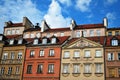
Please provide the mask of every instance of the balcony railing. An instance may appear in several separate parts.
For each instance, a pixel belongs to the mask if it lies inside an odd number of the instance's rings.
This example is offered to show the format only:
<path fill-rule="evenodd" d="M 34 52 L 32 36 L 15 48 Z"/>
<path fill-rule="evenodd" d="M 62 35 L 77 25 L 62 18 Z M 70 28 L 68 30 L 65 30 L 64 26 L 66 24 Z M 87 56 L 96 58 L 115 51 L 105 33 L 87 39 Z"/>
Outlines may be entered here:
<path fill-rule="evenodd" d="M 7 80 L 14 79 L 20 79 L 21 77 L 21 75 L 19 74 L 0 74 L 0 80 L 3 79 L 9 79 Z"/>
<path fill-rule="evenodd" d="M 22 64 L 22 59 L 1 59 L 1 64 Z"/>

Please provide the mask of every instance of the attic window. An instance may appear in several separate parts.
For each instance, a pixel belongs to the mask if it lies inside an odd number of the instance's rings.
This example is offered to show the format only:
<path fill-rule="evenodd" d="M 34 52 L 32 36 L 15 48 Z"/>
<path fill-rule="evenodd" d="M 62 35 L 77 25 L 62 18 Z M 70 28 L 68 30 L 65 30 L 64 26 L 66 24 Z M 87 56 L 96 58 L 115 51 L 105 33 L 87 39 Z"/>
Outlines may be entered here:
<path fill-rule="evenodd" d="M 40 38 L 40 33 L 36 33 L 36 37 L 39 38 Z"/>
<path fill-rule="evenodd" d="M 3 36 L 0 36 L 0 40 L 2 40 Z"/>
<path fill-rule="evenodd" d="M 38 44 L 38 39 L 34 39 L 34 43 L 32 44 Z"/>
<path fill-rule="evenodd" d="M 18 42 L 18 44 L 22 44 L 22 39 L 19 39 Z"/>
<path fill-rule="evenodd" d="M 52 44 L 56 43 L 56 38 L 52 38 L 51 44 L 52 42 Z"/>
<path fill-rule="evenodd" d="M 14 39 L 11 39 L 9 44 L 13 44 L 14 43 Z"/>
<path fill-rule="evenodd" d="M 111 42 L 112 46 L 118 46 L 118 40 L 117 39 L 113 39 Z"/>
<path fill-rule="evenodd" d="M 42 44 L 47 44 L 47 39 L 45 38 L 43 39 L 42 40 Z"/>

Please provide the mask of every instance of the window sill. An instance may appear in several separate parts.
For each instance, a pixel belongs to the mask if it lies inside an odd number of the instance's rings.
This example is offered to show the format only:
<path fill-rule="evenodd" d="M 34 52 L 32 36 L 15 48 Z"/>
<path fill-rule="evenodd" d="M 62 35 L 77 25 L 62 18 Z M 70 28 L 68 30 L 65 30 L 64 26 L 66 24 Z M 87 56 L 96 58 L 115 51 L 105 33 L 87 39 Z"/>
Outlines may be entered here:
<path fill-rule="evenodd" d="M 49 72 L 46 74 L 54 74 L 54 72 Z"/>
<path fill-rule="evenodd" d="M 62 58 L 65 59 L 70 59 L 70 57 L 65 58 L 67 57 Z"/>
<path fill-rule="evenodd" d="M 73 57 L 73 59 L 80 59 L 80 57 Z"/>
<path fill-rule="evenodd" d="M 85 77 L 90 77 L 92 74 L 93 73 L 83 73 Z"/>
<path fill-rule="evenodd" d="M 52 56 L 49 55 L 48 57 L 56 57 L 54 55 Z"/>
<path fill-rule="evenodd" d="M 102 56 L 99 57 L 95 56 L 95 58 L 102 58 Z"/>
<path fill-rule="evenodd" d="M 86 58 L 92 58 L 90 57 L 83 57 Z"/>
<path fill-rule="evenodd" d="M 81 74 L 79 73 L 71 73 L 74 74 Z"/>

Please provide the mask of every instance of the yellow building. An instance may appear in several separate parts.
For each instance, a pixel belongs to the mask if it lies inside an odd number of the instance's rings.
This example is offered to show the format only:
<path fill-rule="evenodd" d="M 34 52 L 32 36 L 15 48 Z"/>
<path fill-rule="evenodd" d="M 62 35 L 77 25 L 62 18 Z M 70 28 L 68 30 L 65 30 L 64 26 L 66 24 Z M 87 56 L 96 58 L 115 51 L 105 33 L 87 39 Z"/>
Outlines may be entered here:
<path fill-rule="evenodd" d="M 102 37 L 95 37 L 89 38 L 91 37 L 87 38 L 81 37 L 79 38 L 74 38 L 72 39 L 66 44 L 62 47 L 61 68 L 60 80 L 81 80 L 79 79 L 84 80 L 104 80 L 104 56 L 103 45 L 102 45 L 104 42 L 104 38 Z"/>
<path fill-rule="evenodd" d="M 120 34 L 120 28 L 108 28 L 106 32 L 106 35 L 109 36 L 119 36 Z"/>

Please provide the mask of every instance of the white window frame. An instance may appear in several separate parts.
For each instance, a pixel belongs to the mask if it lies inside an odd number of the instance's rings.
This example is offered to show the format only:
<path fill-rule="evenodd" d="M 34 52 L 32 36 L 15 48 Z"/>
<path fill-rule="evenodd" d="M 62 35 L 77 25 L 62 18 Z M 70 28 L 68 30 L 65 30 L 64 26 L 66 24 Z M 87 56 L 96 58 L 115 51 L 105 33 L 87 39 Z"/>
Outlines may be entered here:
<path fill-rule="evenodd" d="M 85 50 L 85 58 L 90 58 L 91 56 L 91 51 L 89 50 Z"/>
<path fill-rule="evenodd" d="M 95 65 L 96 67 L 96 71 L 95 69 L 96 73 L 102 73 L 102 64 L 100 63 L 96 63 Z"/>
<path fill-rule="evenodd" d="M 8 57 L 8 53 L 4 53 L 3 56 L 3 58 L 5 61 Z"/>
<path fill-rule="evenodd" d="M 114 60 L 114 54 L 112 53 L 108 53 L 107 57 L 108 59 L 108 61 L 110 61 Z"/>
<path fill-rule="evenodd" d="M 87 37 L 87 30 L 83 30 L 83 36 L 86 37 Z"/>
<path fill-rule="evenodd" d="M 63 64 L 63 73 L 69 73 L 69 64 Z"/>
<path fill-rule="evenodd" d="M 54 64 L 48 64 L 48 73 L 54 73 Z"/>
<path fill-rule="evenodd" d="M 29 38 L 29 34 L 27 33 L 25 33 L 24 36 L 24 38 Z"/>
<path fill-rule="evenodd" d="M 52 38 L 51 42 L 52 44 L 56 43 L 56 38 Z"/>
<path fill-rule="evenodd" d="M 91 65 L 89 64 L 84 64 L 84 73 L 91 73 Z"/>
<path fill-rule="evenodd" d="M 14 59 L 15 57 L 15 53 L 13 52 L 11 52 L 10 57 L 10 59 Z"/>
<path fill-rule="evenodd" d="M 19 74 L 20 70 L 20 66 L 16 66 L 16 70 L 15 74 Z"/>
<path fill-rule="evenodd" d="M 14 43 L 14 39 L 11 39 L 9 44 L 12 45 Z"/>
<path fill-rule="evenodd" d="M 43 73 L 43 64 L 39 64 L 37 68 L 37 73 Z"/>
<path fill-rule="evenodd" d="M 18 42 L 18 44 L 22 44 L 23 39 L 19 39 Z"/>
<path fill-rule="evenodd" d="M 102 57 L 102 51 L 100 50 L 96 50 L 95 53 L 95 57 Z"/>
<path fill-rule="evenodd" d="M 22 51 L 20 51 L 19 50 L 17 59 L 22 59 Z"/>
<path fill-rule="evenodd" d="M 44 56 L 44 50 L 40 50 L 39 56 Z"/>
<path fill-rule="evenodd" d="M 114 46 L 118 46 L 118 40 L 117 39 L 113 39 L 111 43 L 113 47 Z"/>
<path fill-rule="evenodd" d="M 49 54 L 49 56 L 54 56 L 55 53 L 54 49 L 50 49 Z"/>
<path fill-rule="evenodd" d="M 76 31 L 76 37 L 80 37 L 80 31 Z"/>
<path fill-rule="evenodd" d="M 101 30 L 96 30 L 96 35 L 99 36 L 101 35 Z"/>
<path fill-rule="evenodd" d="M 94 36 L 94 30 L 90 30 L 90 36 Z"/>
<path fill-rule="evenodd" d="M 36 37 L 39 38 L 40 38 L 40 33 L 38 33 L 40 32 L 36 33 Z"/>
<path fill-rule="evenodd" d="M 7 30 L 7 35 L 11 35 L 11 30 Z"/>
<path fill-rule="evenodd" d="M 35 56 L 35 52 L 36 51 L 32 50 L 30 52 L 30 57 L 34 57 Z"/>
<path fill-rule="evenodd" d="M 38 39 L 34 39 L 33 45 L 34 43 L 34 45 L 38 44 Z"/>
<path fill-rule="evenodd" d="M 14 30 L 16 29 L 12 29 L 12 33 L 10 34 L 14 35 L 16 31 Z"/>
<path fill-rule="evenodd" d="M 47 39 L 45 38 L 43 39 L 42 40 L 42 44 L 47 44 Z"/>
<path fill-rule="evenodd" d="M 78 64 L 73 64 L 73 73 L 80 73 L 80 65 Z"/>
<path fill-rule="evenodd" d="M 61 32 L 60 35 L 61 37 L 64 36 L 64 32 Z"/>
<path fill-rule="evenodd" d="M 69 51 L 65 51 L 64 54 L 63 58 L 70 58 L 70 52 Z"/>
<path fill-rule="evenodd" d="M 78 51 L 74 51 L 74 58 L 79 58 L 80 56 L 80 52 Z"/>
<path fill-rule="evenodd" d="M 0 36 L 0 40 L 4 39 L 3 38 L 3 36 Z"/>
<path fill-rule="evenodd" d="M 20 34 L 20 30 L 18 29 L 16 29 L 16 34 Z"/>
<path fill-rule="evenodd" d="M 8 75 L 11 75 L 12 73 L 12 67 L 9 67 L 8 70 Z"/>
<path fill-rule="evenodd" d="M 33 34 L 32 32 L 30 35 L 30 38 L 34 38 L 35 36 L 34 32 Z"/>

